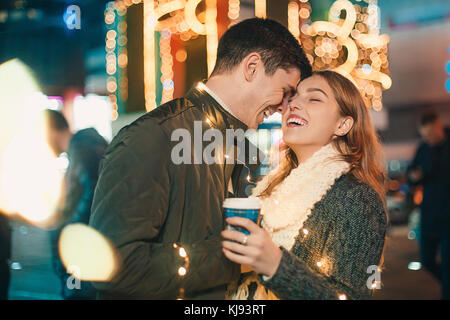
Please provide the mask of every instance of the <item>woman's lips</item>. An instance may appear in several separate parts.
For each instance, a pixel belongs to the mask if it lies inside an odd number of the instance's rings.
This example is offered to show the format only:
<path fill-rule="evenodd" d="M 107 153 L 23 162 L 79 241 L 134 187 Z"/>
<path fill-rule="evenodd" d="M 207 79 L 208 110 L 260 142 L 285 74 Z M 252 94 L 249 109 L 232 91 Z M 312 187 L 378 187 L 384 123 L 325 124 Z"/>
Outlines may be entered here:
<path fill-rule="evenodd" d="M 286 121 L 287 128 L 288 127 L 304 127 L 308 125 L 308 121 L 302 117 L 294 114 L 291 114 Z"/>

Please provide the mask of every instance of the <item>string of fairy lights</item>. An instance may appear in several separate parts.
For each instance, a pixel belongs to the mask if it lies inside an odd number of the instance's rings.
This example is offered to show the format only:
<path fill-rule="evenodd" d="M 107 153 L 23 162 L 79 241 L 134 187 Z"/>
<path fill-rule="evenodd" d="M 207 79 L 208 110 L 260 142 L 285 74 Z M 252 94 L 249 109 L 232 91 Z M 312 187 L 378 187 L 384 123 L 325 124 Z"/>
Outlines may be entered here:
<path fill-rule="evenodd" d="M 127 66 L 128 62 L 127 47 L 127 32 L 126 15 L 128 7 L 143 2 L 144 60 L 144 85 L 146 111 L 156 108 L 156 87 L 159 79 L 162 89 L 161 103 L 172 100 L 174 91 L 173 57 L 180 62 L 185 62 L 188 54 L 184 48 L 172 53 L 171 38 L 177 35 L 181 41 L 188 41 L 199 36 L 206 36 L 207 65 L 208 75 L 212 72 L 215 63 L 218 41 L 217 18 L 217 0 L 116 0 L 108 3 L 105 12 L 105 20 L 107 31 L 105 39 L 107 83 L 107 88 L 113 109 L 113 119 L 117 118 L 120 101 L 126 101 L 128 93 Z M 329 21 L 319 21 L 311 22 L 312 7 L 308 0 L 291 0 L 288 5 L 288 29 L 301 44 L 315 70 L 332 69 L 349 78 L 360 90 L 369 106 L 378 111 L 382 109 L 382 91 L 388 89 L 393 84 L 389 76 L 387 53 L 388 35 L 380 35 L 378 0 L 354 0 L 361 4 L 353 4 L 347 0 L 336 0 L 329 11 Z M 228 0 L 228 9 L 229 27 L 240 20 L 240 0 Z M 178 275 L 183 279 L 189 272 L 189 257 L 185 248 L 174 244 L 179 256 L 184 259 L 184 264 L 178 267 Z M 266 0 L 255 0 L 255 17 L 266 17 Z M 159 48 L 161 78 L 156 79 L 157 71 L 156 55 Z M 322 259 L 315 264 L 320 270 L 328 264 Z M 180 299 L 184 298 L 185 294 L 182 281 L 179 294 Z M 310 235 L 310 230 L 302 229 L 303 239 Z M 338 299 L 347 300 L 346 294 L 339 294 Z M 372 285 L 373 289 L 377 288 L 378 284 L 375 280 Z M 211 121 L 206 118 L 205 123 L 212 127 Z M 160 41 L 156 47 L 157 32 Z M 252 183 L 249 173 L 246 180 Z M 204 10 L 196 10 L 201 5 Z"/>
<path fill-rule="evenodd" d="M 125 19 L 128 7 L 144 2 L 144 82 L 146 110 L 156 109 L 156 87 L 159 79 L 162 88 L 161 104 L 172 99 L 175 86 L 173 78 L 173 57 L 182 63 L 187 60 L 187 52 L 183 48 L 173 54 L 170 44 L 172 36 L 177 35 L 183 41 L 188 41 L 202 35 L 206 36 L 207 65 L 208 75 L 212 72 L 215 62 L 218 42 L 217 31 L 217 0 L 116 0 L 108 3 L 105 12 L 105 22 L 107 26 L 106 43 L 106 54 L 107 88 L 113 109 L 113 119 L 117 118 L 119 105 L 127 100 L 128 92 L 127 65 L 128 61 L 127 48 L 127 27 Z M 354 0 L 359 3 L 353 4 L 347 0 L 337 0 L 330 9 L 329 21 L 310 21 L 312 9 L 309 0 L 293 0 L 288 3 L 288 27 L 291 32 L 302 44 L 315 70 L 333 69 L 347 77 L 359 88 L 368 105 L 377 111 L 382 110 L 382 91 L 388 89 L 393 84 L 389 76 L 387 52 L 388 36 L 379 34 L 379 10 L 376 0 Z M 228 0 L 228 9 L 229 27 L 237 22 L 240 15 L 240 0 Z M 266 17 L 266 0 L 255 0 L 255 16 Z M 156 60 L 157 48 L 159 50 L 161 78 L 156 80 Z M 155 32 L 160 32 L 158 48 L 155 44 Z M 204 10 L 197 14 L 196 10 L 203 3 Z M 346 18 L 340 18 L 344 10 Z"/>
<path fill-rule="evenodd" d="M 240 15 L 240 0 L 229 0 L 228 5 L 228 17 L 230 20 L 230 25 L 228 26 L 231 26 L 236 23 Z"/>
<path fill-rule="evenodd" d="M 173 66 L 173 58 L 171 52 L 171 33 L 169 29 L 164 29 L 161 33 L 159 44 L 160 46 L 161 68 L 161 76 L 160 80 L 162 84 L 162 94 L 161 103 L 164 103 L 173 99 L 174 85 L 173 76 L 174 76 L 172 68 Z"/>

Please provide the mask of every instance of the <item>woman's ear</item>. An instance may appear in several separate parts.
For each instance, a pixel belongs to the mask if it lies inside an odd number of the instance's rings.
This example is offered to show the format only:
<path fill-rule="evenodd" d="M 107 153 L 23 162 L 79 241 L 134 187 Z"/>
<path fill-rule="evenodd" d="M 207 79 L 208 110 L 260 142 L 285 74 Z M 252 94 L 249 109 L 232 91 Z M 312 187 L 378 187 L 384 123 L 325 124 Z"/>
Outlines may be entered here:
<path fill-rule="evenodd" d="M 260 55 L 258 53 L 254 52 L 248 55 L 248 56 L 244 58 L 243 63 L 242 61 L 243 65 L 244 76 L 247 81 L 250 82 L 254 80 L 258 71 L 257 72 L 258 67 L 262 64 L 262 60 Z"/>
<path fill-rule="evenodd" d="M 335 135 L 340 136 L 345 136 L 352 128 L 354 123 L 354 119 L 348 115 L 340 120 L 339 125 L 336 131 L 335 130 Z"/>

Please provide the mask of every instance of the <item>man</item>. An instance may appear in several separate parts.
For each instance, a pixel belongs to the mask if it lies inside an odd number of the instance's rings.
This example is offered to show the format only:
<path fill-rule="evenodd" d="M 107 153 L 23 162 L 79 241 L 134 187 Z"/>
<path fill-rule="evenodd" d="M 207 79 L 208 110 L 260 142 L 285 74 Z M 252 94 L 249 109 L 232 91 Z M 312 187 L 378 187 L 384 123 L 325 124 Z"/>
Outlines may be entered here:
<path fill-rule="evenodd" d="M 0 300 L 7 300 L 10 280 L 9 260 L 11 257 L 11 231 L 8 219 L 5 213 L 0 210 Z"/>
<path fill-rule="evenodd" d="M 420 251 L 422 264 L 442 283 L 442 299 L 450 299 L 450 176 L 450 130 L 444 128 L 442 121 L 435 112 L 427 112 L 422 116 L 419 129 L 423 142 L 419 147 L 415 156 L 408 170 L 408 178 L 413 185 L 423 185 L 423 200 L 421 208 Z M 441 266 L 437 266 L 436 257 L 440 245 Z"/>
<path fill-rule="evenodd" d="M 93 128 L 89 128 L 78 131 L 74 134 L 70 131 L 68 123 L 61 113 L 53 110 L 45 110 L 44 114 L 46 123 L 47 140 L 56 157 L 66 151 L 70 163 L 65 175 L 65 192 L 63 204 L 62 215 L 58 222 L 58 227 L 51 235 L 55 270 L 61 280 L 62 288 L 62 295 L 64 299 L 91 299 L 95 298 L 95 290 L 90 283 L 85 282 L 81 282 L 81 289 L 69 289 L 67 286 L 67 280 L 70 276 L 61 263 L 58 251 L 58 242 L 60 233 L 65 226 L 72 223 L 80 223 L 89 224 L 90 210 L 94 193 L 95 186 L 98 178 L 98 169 L 100 160 L 107 147 L 107 141 Z"/>
<path fill-rule="evenodd" d="M 195 135 L 196 123 L 201 122 L 205 129 L 212 127 L 224 133 L 228 129 L 255 129 L 265 118 L 286 104 L 286 100 L 295 90 L 300 78 L 311 75 L 311 67 L 297 40 L 280 24 L 274 21 L 255 18 L 243 21 L 230 28 L 220 39 L 215 69 L 206 83 L 201 83 L 189 91 L 185 98 L 173 100 L 148 113 L 120 131 L 111 144 L 102 163 L 100 178 L 95 193 L 90 224 L 110 239 L 117 247 L 121 261 L 121 268 L 116 277 L 107 283 L 95 283 L 101 299 L 224 299 L 228 283 L 239 279 L 240 267 L 226 259 L 222 252 L 220 232 L 224 229 L 224 218 L 222 212 L 222 203 L 229 190 L 234 192 L 234 196 L 242 196 L 241 175 L 246 173 L 241 164 L 200 163 L 194 164 L 175 164 L 171 156 L 174 143 L 171 138 L 174 130 L 182 128 Z M 233 153 L 242 152 L 247 151 L 242 148 Z"/>

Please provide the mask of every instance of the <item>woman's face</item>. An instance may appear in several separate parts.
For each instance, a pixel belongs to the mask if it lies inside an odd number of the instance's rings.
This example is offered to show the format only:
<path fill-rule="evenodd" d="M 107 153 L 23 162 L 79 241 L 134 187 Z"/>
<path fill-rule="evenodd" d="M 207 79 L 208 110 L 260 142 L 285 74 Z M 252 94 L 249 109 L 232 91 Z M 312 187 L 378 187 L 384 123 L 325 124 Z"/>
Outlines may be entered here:
<path fill-rule="evenodd" d="M 282 121 L 283 141 L 294 150 L 300 148 L 305 147 L 318 149 L 330 142 L 334 135 L 343 135 L 349 131 L 344 129 L 345 118 L 340 115 L 339 107 L 336 101 L 332 90 L 325 79 L 318 75 L 314 75 L 302 81 L 301 81 L 297 89 L 297 94 L 288 102 L 288 107 L 283 114 Z"/>

